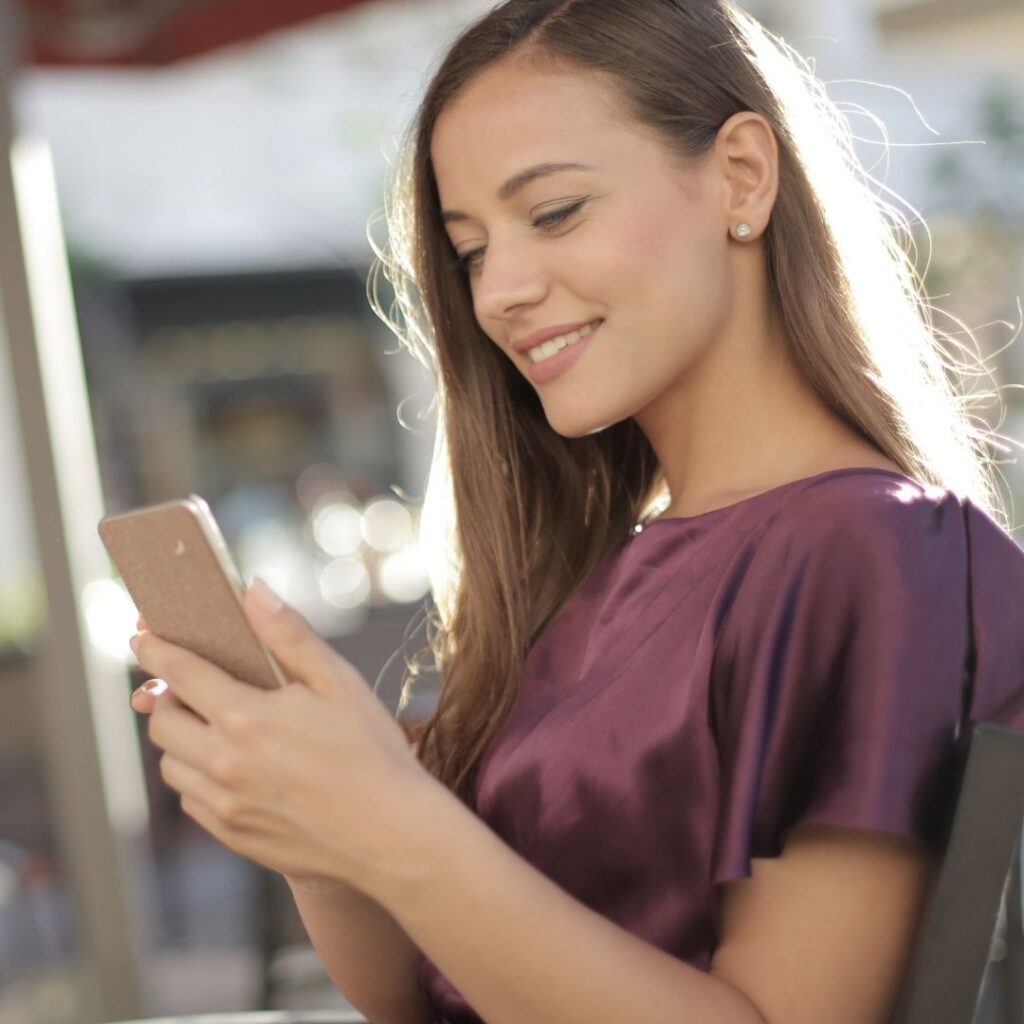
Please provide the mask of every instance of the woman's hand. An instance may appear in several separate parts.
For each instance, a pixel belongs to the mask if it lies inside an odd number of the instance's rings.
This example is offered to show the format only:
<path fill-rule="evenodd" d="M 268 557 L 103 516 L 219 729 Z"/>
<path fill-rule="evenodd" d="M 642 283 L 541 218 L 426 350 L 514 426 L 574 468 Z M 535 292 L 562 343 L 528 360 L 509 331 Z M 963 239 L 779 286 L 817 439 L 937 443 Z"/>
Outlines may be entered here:
<path fill-rule="evenodd" d="M 244 609 L 255 631 L 293 682 L 270 692 L 238 680 L 200 656 L 154 636 L 141 620 L 132 646 L 144 670 L 159 678 L 132 693 L 134 709 L 150 714 L 149 737 L 162 751 L 159 770 L 164 780 L 181 794 L 182 809 L 226 846 L 305 885 L 321 886 L 340 880 L 365 890 L 410 876 L 405 837 L 416 828 L 417 813 L 439 785 L 417 762 L 402 730 L 354 667 L 324 642 L 295 610 L 284 604 L 268 612 L 261 608 L 258 582 L 245 593 Z"/>

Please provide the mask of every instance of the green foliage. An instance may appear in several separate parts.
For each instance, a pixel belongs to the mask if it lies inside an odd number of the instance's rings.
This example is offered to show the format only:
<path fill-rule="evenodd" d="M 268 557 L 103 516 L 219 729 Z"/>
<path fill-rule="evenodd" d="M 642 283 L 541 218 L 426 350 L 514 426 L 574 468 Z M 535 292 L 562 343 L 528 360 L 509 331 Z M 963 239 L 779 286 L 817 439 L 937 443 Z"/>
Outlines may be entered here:
<path fill-rule="evenodd" d="M 37 570 L 26 568 L 22 574 L 11 579 L 0 581 L 0 657 L 30 652 L 40 635 L 45 624 L 46 614 L 46 602 L 42 578 Z"/>
<path fill-rule="evenodd" d="M 980 138 L 983 145 L 946 147 L 935 157 L 930 168 L 930 179 L 936 195 L 939 212 L 949 212 L 975 220 L 1004 224 L 1024 222 L 1024 190 L 1013 186 L 1021 181 L 1021 166 L 1024 161 L 1024 99 L 1009 82 L 998 79 L 989 82 L 982 90 L 976 102 L 975 127 L 970 129 L 971 137 Z"/>

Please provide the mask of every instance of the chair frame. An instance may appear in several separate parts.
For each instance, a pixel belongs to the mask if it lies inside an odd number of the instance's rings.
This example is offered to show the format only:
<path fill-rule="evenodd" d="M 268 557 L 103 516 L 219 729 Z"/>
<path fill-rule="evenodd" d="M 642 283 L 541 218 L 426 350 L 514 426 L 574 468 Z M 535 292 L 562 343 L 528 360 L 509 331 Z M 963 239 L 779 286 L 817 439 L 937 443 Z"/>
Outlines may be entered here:
<path fill-rule="evenodd" d="M 978 723 L 967 729 L 959 793 L 940 869 L 925 909 L 893 1024 L 971 1024 L 979 1019 L 991 974 L 988 967 L 997 961 L 1007 991 L 1005 1020 L 1018 1024 L 1022 1018 L 1020 867 L 1022 823 L 1024 819 L 1024 734 L 988 723 Z M 1005 907 L 1006 937 L 995 934 Z M 994 938 L 1004 943 L 996 956 Z"/>

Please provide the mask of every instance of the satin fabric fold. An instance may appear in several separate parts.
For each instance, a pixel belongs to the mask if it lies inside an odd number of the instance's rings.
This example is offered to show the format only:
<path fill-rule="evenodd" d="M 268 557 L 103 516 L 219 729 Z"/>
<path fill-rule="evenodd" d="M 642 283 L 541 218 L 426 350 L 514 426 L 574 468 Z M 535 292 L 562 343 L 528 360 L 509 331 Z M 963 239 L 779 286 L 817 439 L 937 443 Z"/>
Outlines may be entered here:
<path fill-rule="evenodd" d="M 957 735 L 967 721 L 989 721 L 1024 730 L 1024 553 L 994 521 L 969 501 L 888 470 L 863 467 L 835 470 L 798 480 L 699 516 L 655 521 L 625 542 L 558 611 L 528 655 L 515 705 L 488 748 L 477 775 L 475 811 L 512 849 L 575 898 L 654 946 L 706 971 L 719 936 L 717 885 L 751 874 L 751 858 L 779 855 L 788 830 L 800 824 L 826 824 L 901 835 L 936 848 L 952 803 Z M 481 1019 L 428 958 L 419 978 L 440 1024 L 479 1024 Z"/>

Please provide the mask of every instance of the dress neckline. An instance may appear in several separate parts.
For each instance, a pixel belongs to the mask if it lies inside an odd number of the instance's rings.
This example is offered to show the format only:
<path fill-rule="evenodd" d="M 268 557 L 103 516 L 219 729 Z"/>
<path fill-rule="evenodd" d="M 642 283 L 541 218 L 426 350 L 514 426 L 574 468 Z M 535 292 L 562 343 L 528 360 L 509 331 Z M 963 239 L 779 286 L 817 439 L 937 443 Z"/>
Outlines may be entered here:
<path fill-rule="evenodd" d="M 672 523 L 685 524 L 697 522 L 722 513 L 734 510 L 740 507 L 801 484 L 809 484 L 817 480 L 832 476 L 875 473 L 899 478 L 910 483 L 918 483 L 914 479 L 903 472 L 882 467 L 858 466 L 836 468 L 805 477 L 788 481 L 726 505 L 690 516 L 677 516 L 659 517 L 649 521 L 639 529 L 634 528 L 634 535 L 644 533 L 656 524 Z"/>

